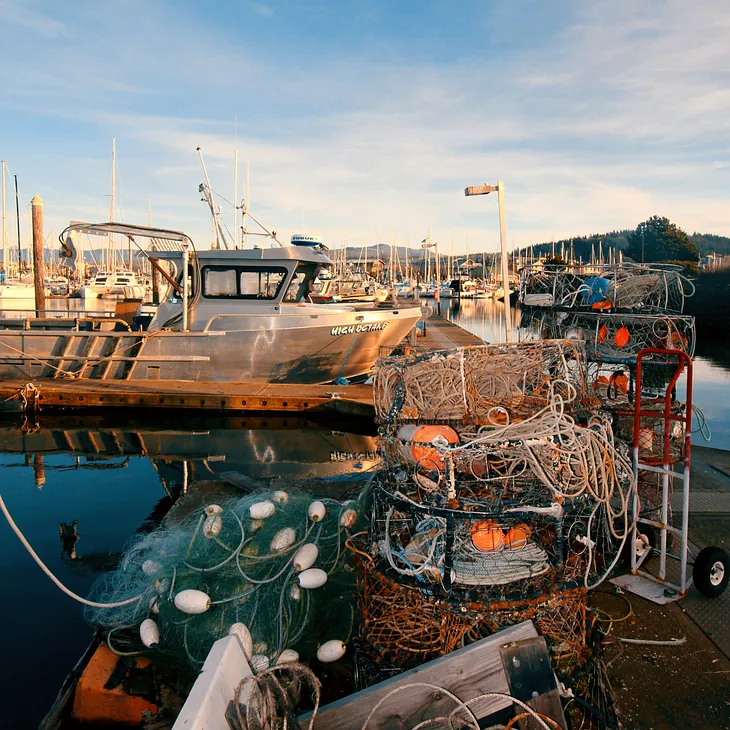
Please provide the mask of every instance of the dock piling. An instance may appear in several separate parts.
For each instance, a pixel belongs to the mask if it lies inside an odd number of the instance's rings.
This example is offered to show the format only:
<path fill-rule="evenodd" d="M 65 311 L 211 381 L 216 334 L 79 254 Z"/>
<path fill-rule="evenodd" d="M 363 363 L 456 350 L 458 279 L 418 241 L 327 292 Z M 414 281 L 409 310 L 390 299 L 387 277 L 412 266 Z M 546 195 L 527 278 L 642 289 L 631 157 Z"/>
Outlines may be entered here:
<path fill-rule="evenodd" d="M 33 244 L 33 264 L 36 316 L 40 317 L 43 310 L 45 310 L 45 288 L 44 283 L 45 277 L 43 251 L 44 238 L 43 233 L 43 201 L 37 193 L 31 201 L 32 210 Z"/>

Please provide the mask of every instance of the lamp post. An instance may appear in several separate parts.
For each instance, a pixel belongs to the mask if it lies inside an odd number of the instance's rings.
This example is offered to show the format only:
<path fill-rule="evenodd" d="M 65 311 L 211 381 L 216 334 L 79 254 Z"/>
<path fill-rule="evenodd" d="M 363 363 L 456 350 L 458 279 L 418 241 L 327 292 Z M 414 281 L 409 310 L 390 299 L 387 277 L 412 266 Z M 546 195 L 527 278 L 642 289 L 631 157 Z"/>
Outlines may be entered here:
<path fill-rule="evenodd" d="M 502 279 L 504 296 L 504 305 L 506 336 L 506 341 L 511 342 L 511 321 L 510 298 L 508 260 L 506 237 L 506 227 L 504 209 L 504 186 L 503 181 L 498 181 L 497 185 L 485 185 L 465 187 L 465 196 L 482 195 L 497 191 L 498 195 L 498 201 L 500 228 L 501 258 Z"/>
<path fill-rule="evenodd" d="M 436 285 L 434 293 L 434 298 L 437 304 L 437 312 L 439 316 L 441 314 L 440 299 L 440 269 L 438 253 L 438 243 L 436 242 L 431 243 L 429 238 L 422 243 L 422 249 L 427 249 L 434 248 L 435 252 L 436 281 Z"/>

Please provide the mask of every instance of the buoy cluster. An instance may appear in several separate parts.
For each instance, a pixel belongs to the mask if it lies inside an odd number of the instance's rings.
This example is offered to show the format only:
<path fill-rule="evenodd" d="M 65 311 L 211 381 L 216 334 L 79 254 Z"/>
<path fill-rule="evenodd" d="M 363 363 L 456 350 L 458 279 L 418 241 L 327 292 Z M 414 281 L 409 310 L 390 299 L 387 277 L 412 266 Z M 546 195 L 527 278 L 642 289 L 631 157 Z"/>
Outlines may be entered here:
<path fill-rule="evenodd" d="M 356 502 L 313 498 L 302 493 L 279 490 L 254 494 L 209 504 L 193 512 L 180 524 L 157 529 L 128 548 L 118 570 L 101 578 L 93 587 L 91 595 L 108 603 L 142 592 L 144 598 L 133 604 L 113 609 L 87 608 L 87 620 L 111 632 L 109 644 L 114 649 L 114 633 L 123 627 L 138 626 L 139 642 L 149 650 L 165 650 L 165 656 L 176 655 L 195 671 L 201 667 L 213 642 L 227 635 L 236 635 L 255 673 L 277 664 L 317 659 L 321 662 L 334 662 L 346 654 L 345 642 L 352 630 L 350 606 L 356 589 L 352 574 L 341 570 L 350 556 L 344 545 L 361 512 Z M 337 573 L 338 585 L 330 590 L 329 579 Z"/>

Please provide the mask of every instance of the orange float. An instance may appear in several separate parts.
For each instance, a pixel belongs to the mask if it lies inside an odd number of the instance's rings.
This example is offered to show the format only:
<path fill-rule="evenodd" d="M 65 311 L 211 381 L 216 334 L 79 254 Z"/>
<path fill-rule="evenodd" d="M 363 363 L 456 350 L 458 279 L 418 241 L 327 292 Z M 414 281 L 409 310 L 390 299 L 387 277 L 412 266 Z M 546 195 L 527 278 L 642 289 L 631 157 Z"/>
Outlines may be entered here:
<path fill-rule="evenodd" d="M 459 444 L 459 436 L 454 429 L 446 425 L 419 425 L 407 424 L 400 427 L 398 431 L 398 438 L 403 441 L 410 442 L 405 448 L 404 456 L 423 469 L 445 471 L 446 465 L 443 457 L 433 445 L 433 440 L 439 437 L 444 438 L 448 444 Z"/>
<path fill-rule="evenodd" d="M 607 334 L 607 330 L 606 325 L 602 325 L 599 330 L 597 337 L 597 342 L 600 344 L 604 342 L 606 338 Z"/>
<path fill-rule="evenodd" d="M 628 343 L 630 339 L 630 335 L 629 330 L 623 326 L 618 329 L 614 336 L 614 342 L 617 347 L 623 347 Z"/>
<path fill-rule="evenodd" d="M 497 522 L 491 520 L 486 520 L 475 523 L 472 529 L 471 536 L 474 545 L 479 551 L 487 552 L 495 550 L 502 546 L 505 538 L 504 532 Z"/>
<path fill-rule="evenodd" d="M 527 544 L 532 532 L 530 527 L 524 523 L 520 523 L 509 530 L 505 536 L 504 541 L 505 547 L 508 549 L 517 549 L 524 548 Z"/>

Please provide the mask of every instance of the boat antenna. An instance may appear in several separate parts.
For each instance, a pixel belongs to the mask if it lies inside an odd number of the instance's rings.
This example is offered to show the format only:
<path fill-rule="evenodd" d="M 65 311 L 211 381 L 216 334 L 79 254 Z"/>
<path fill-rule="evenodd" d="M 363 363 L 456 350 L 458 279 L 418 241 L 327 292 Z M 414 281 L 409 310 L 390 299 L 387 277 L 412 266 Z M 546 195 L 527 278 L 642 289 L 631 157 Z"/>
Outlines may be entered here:
<path fill-rule="evenodd" d="M 223 248 L 228 250 L 229 246 L 220 221 L 220 209 L 214 205 L 210 183 L 203 157 L 201 147 L 197 145 L 196 150 L 199 154 L 200 159 L 205 179 L 205 183 L 199 184 L 199 190 L 204 196 L 202 199 L 208 204 L 213 220 L 216 238 L 214 248 L 219 249 Z"/>

